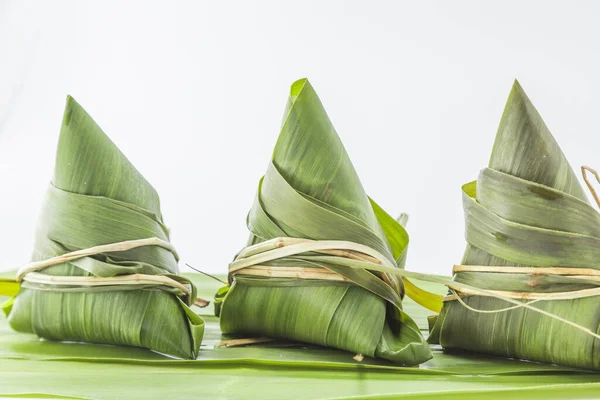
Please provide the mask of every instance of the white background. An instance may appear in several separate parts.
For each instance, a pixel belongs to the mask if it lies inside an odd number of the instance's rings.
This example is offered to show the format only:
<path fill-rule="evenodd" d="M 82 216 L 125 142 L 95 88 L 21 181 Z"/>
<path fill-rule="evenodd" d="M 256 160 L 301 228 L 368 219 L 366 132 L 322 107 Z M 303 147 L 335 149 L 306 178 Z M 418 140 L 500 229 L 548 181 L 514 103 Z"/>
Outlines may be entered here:
<path fill-rule="evenodd" d="M 600 3 L 589 1 L 415 1 L 189 1 L 0 1 L 0 271 L 17 267 L 29 259 L 36 218 L 47 183 L 51 179 L 55 152 L 66 94 L 73 94 L 159 192 L 166 221 L 172 230 L 172 239 L 185 261 L 208 272 L 225 272 L 227 264 L 246 239 L 245 217 L 275 144 L 289 86 L 297 78 L 308 77 L 319 94 L 369 194 L 393 215 L 408 211 L 411 245 L 408 269 L 448 274 L 453 263 L 460 261 L 464 245 L 460 187 L 486 165 L 504 104 L 514 78 L 518 78 L 575 167 L 586 163 L 600 168 L 598 113 L 600 109 Z"/>

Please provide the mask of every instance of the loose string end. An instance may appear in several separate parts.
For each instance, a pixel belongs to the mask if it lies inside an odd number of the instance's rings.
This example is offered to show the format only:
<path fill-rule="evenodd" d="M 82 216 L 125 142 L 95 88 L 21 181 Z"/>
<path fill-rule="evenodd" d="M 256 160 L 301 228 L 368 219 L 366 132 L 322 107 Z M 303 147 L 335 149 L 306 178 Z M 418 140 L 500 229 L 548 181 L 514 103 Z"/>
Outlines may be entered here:
<path fill-rule="evenodd" d="M 186 266 L 193 270 L 197 272 L 221 283 L 224 285 L 229 285 L 229 283 L 225 281 L 203 271 L 195 268 L 190 265 L 191 264 L 185 263 Z"/>
<path fill-rule="evenodd" d="M 600 208 L 600 198 L 599 198 L 597 193 L 593 187 L 591 182 L 588 180 L 587 173 L 588 171 L 593 174 L 596 179 L 597 182 L 600 183 L 600 176 L 597 171 L 592 168 L 588 166 L 583 165 L 581 168 L 582 176 L 595 201 L 597 206 Z"/>

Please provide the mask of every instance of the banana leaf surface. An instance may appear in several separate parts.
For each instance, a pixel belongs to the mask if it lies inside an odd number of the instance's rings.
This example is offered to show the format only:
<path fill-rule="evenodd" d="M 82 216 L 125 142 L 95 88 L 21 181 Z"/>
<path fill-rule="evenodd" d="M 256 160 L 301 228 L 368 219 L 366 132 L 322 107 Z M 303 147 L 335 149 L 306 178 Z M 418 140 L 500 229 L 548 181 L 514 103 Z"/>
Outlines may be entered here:
<path fill-rule="evenodd" d="M 520 85 L 515 81 L 501 120 L 488 168 L 482 170 L 477 180 L 463 186 L 467 247 L 462 265 L 552 267 L 600 269 L 600 214 L 589 204 L 583 189 L 562 151 Z M 446 302 L 434 325 L 429 341 L 450 349 L 458 349 L 596 370 L 600 369 L 600 342 L 592 336 L 565 323 L 525 308 L 501 312 L 478 313 L 466 308 L 457 301 Z M 526 293 L 568 292 L 599 287 L 600 283 L 592 278 L 536 274 L 464 271 L 454 275 L 456 281 L 486 289 Z M 565 300 L 537 301 L 536 307 L 597 332 L 600 327 L 600 300 L 597 296 Z M 477 310 L 500 310 L 514 305 L 500 299 L 482 296 L 470 296 L 463 299 L 467 305 Z"/>
<path fill-rule="evenodd" d="M 205 398 L 240 399 L 274 399 L 289 398 L 302 399 L 419 398 L 478 399 L 483 397 L 491 399 L 521 398 L 544 399 L 596 398 L 600 385 L 600 374 L 566 367 L 464 353 L 443 352 L 438 346 L 432 346 L 433 358 L 417 367 L 402 367 L 385 360 L 367 357 L 361 362 L 353 361 L 351 353 L 330 348 L 282 341 L 269 344 L 229 348 L 215 347 L 221 340 L 234 338 L 221 332 L 217 318 L 209 314 L 213 311 L 209 308 L 195 309 L 206 320 L 206 331 L 199 357 L 195 360 L 175 359 L 141 348 L 80 343 L 55 342 L 38 338 L 34 335 L 16 333 L 9 328 L 6 319 L 0 317 L 0 396 L 20 398 L 69 398 L 102 399 L 125 398 L 194 398 L 200 395 Z M 219 283 L 197 274 L 186 276 L 197 285 L 199 297 L 208 298 L 220 287 Z M 403 303 L 406 311 L 413 315 L 421 330 L 426 333 L 428 316 L 433 314 L 407 298 Z M 447 288 L 418 281 L 419 286 L 441 294 Z"/>
<path fill-rule="evenodd" d="M 185 295 L 178 289 L 157 285 L 86 286 L 54 285 L 24 281 L 16 297 L 4 305 L 10 326 L 16 331 L 35 334 L 46 339 L 140 346 L 181 358 L 195 358 L 202 338 L 203 322 L 188 306 L 195 298 L 193 284 L 178 276 L 178 256 L 171 250 L 157 246 L 147 246 L 121 252 L 114 252 L 87 257 L 48 267 L 38 272 L 48 276 L 70 276 L 107 278 L 130 274 L 163 275 L 190 286 L 191 295 Z M 169 235 L 162 218 L 158 194 L 79 104 L 73 98 L 68 97 L 57 150 L 54 176 L 48 188 L 38 223 L 32 260 L 37 261 L 96 246 L 132 240 L 156 237 L 168 243 Z M 0 286 L 11 284 L 0 280 Z"/>
<path fill-rule="evenodd" d="M 347 153 L 312 86 L 305 78 L 292 84 L 281 130 L 267 172 L 260 181 L 255 201 L 248 215 L 247 224 L 250 233 L 249 246 L 279 237 L 287 237 L 316 240 L 344 240 L 365 245 L 385 256 L 394 266 L 403 267 L 408 243 L 408 236 L 404 228 L 367 196 Z M 220 311 L 221 330 L 225 333 L 281 338 L 337 348 L 364 355 L 386 359 L 402 365 L 416 365 L 431 358 L 431 352 L 416 324 L 402 308 L 401 301 L 404 291 L 402 280 L 392 275 L 386 283 L 368 271 L 341 267 L 335 264 L 335 258 L 304 253 L 261 264 L 275 268 L 282 267 L 325 268 L 348 278 L 350 282 L 335 282 L 317 279 L 265 278 L 238 274 L 233 278 L 231 287 L 224 297 Z"/>

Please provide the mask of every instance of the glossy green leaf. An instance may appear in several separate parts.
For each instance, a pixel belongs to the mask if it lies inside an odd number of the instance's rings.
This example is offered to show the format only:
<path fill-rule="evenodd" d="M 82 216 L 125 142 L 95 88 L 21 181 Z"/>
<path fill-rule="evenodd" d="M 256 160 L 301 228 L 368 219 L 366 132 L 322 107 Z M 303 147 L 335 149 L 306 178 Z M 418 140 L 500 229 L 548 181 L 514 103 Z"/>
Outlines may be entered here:
<path fill-rule="evenodd" d="M 221 334 L 217 318 L 203 314 L 206 321 L 205 339 L 198 360 L 176 360 L 141 348 L 97 345 L 86 343 L 66 343 L 41 340 L 32 335 L 14 333 L 8 326 L 5 319 L 0 318 L 0 397 L 62 397 L 104 399 L 131 397 L 152 399 L 205 397 L 231 399 L 286 399 L 292 394 L 294 399 L 395 398 L 503 399 L 510 398 L 561 399 L 596 397 L 600 386 L 600 375 L 564 367 L 463 353 L 450 353 L 433 346 L 433 358 L 417 367 L 402 367 L 385 360 L 366 357 L 362 362 L 353 361 L 351 353 L 330 348 L 282 341 L 266 345 L 231 348 L 214 348 L 220 340 L 232 338 Z M 194 274 L 187 277 L 197 285 L 199 297 L 207 297 L 216 291 L 220 284 L 203 276 Z M 421 329 L 425 329 L 428 312 L 407 298 L 403 303 L 405 310 L 414 316 Z M 445 287 L 418 281 L 417 285 L 437 293 L 444 293 Z M 210 313 L 210 308 L 194 310 L 202 314 Z"/>
<path fill-rule="evenodd" d="M 463 198 L 468 246 L 463 259 L 464 265 L 473 265 L 600 268 L 600 215 L 587 201 L 584 191 L 560 148 L 519 84 L 515 82 L 501 121 L 488 168 L 482 170 L 477 181 L 463 186 Z M 591 369 L 600 369 L 600 344 L 596 338 L 561 322 L 524 308 L 506 312 L 486 314 L 474 313 L 457 302 L 448 302 L 444 307 L 433 329 L 430 341 L 439 343 L 446 348 L 459 349 Z M 563 276 L 469 272 L 460 272 L 454 277 L 457 281 L 486 289 L 527 292 L 561 292 L 598 287 L 597 281 Z M 597 296 L 571 300 L 539 301 L 535 306 L 597 332 L 600 327 L 600 300 Z M 489 297 L 472 296 L 464 299 L 474 309 L 496 310 L 512 305 L 504 301 Z"/>
<path fill-rule="evenodd" d="M 15 280 L 11 279 L 5 279 L 0 277 L 0 296 L 14 296 L 18 293 L 20 286 Z"/>
<path fill-rule="evenodd" d="M 39 220 L 32 260 L 42 260 L 69 252 L 104 244 L 155 237 L 168 241 L 168 231 L 163 222 L 157 193 L 74 99 L 68 97 L 57 151 L 54 177 L 48 189 Z M 45 339 L 137 346 L 183 358 L 196 358 L 202 337 L 203 321 L 189 310 L 187 303 L 196 296 L 192 287 L 192 296 L 185 298 L 176 290 L 166 290 L 159 286 L 131 286 L 94 288 L 49 286 L 24 282 L 11 307 L 7 307 L 9 324 L 17 331 L 36 334 Z M 91 276 L 108 277 L 133 273 L 173 275 L 178 273 L 177 255 L 162 247 L 146 246 L 124 252 L 104 254 L 83 258 L 44 269 L 42 273 L 54 276 Z"/>
<path fill-rule="evenodd" d="M 406 231 L 367 196 L 345 149 L 313 88 L 307 80 L 302 79 L 292 85 L 282 128 L 265 176 L 261 179 L 254 204 L 248 216 L 247 224 L 251 234 L 249 244 L 284 236 L 322 240 L 346 240 L 366 245 L 384 255 L 395 265 L 403 267 L 408 241 Z M 404 292 L 402 280 L 392 275 L 390 287 L 366 270 L 336 267 L 335 263 L 318 261 L 314 255 L 308 254 L 273 261 L 265 265 L 280 266 L 325 267 L 349 278 L 353 283 L 312 280 L 268 279 L 237 275 L 220 308 L 221 329 L 226 333 L 287 339 L 336 348 L 373 357 L 383 358 L 399 364 L 415 365 L 430 359 L 431 352 L 414 321 L 402 310 L 400 297 Z"/>

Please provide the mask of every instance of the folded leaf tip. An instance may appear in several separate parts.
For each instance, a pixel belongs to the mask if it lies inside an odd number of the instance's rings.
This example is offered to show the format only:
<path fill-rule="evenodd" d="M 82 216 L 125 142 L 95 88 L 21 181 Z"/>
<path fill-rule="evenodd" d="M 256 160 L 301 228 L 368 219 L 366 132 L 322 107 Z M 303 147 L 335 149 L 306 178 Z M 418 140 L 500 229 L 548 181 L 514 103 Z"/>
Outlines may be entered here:
<path fill-rule="evenodd" d="M 522 90 L 522 87 L 520 83 L 516 77 L 513 82 L 513 89 L 516 88 L 521 88 Z"/>
<path fill-rule="evenodd" d="M 297 80 L 291 85 L 290 92 L 290 96 L 294 97 L 298 96 L 303 89 L 307 84 L 310 85 L 310 84 L 307 78 L 301 78 Z"/>
<path fill-rule="evenodd" d="M 71 120 L 73 109 L 77 107 L 81 107 L 79 105 L 72 96 L 68 94 L 66 98 L 65 110 L 63 116 L 63 126 L 68 126 Z"/>

